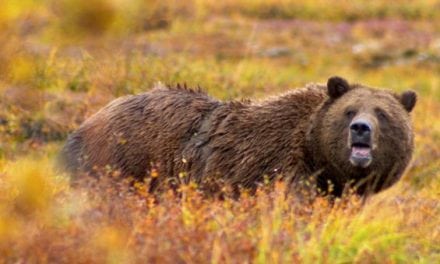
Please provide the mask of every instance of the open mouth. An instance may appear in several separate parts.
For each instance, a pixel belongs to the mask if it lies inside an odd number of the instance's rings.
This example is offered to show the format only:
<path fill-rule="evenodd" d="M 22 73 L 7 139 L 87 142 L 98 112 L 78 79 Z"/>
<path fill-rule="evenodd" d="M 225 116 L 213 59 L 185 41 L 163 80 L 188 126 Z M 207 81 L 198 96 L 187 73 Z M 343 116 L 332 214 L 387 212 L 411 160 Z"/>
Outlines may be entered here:
<path fill-rule="evenodd" d="M 369 144 L 363 143 L 353 143 L 351 146 L 351 150 L 350 161 L 353 166 L 365 168 L 369 166 L 370 165 L 372 160 L 371 147 Z"/>

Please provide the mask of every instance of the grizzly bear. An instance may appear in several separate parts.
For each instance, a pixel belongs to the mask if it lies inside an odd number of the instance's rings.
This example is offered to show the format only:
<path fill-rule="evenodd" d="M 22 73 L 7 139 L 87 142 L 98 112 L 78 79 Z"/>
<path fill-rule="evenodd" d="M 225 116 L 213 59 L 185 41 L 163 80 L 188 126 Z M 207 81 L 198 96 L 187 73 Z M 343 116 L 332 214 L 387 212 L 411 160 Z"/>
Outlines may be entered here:
<path fill-rule="evenodd" d="M 390 91 L 372 88 L 359 84 L 350 84 L 342 77 L 331 77 L 326 85 L 312 84 L 263 101 L 233 101 L 223 102 L 212 98 L 200 91 L 179 86 L 175 87 L 159 86 L 146 93 L 122 97 L 111 102 L 83 123 L 68 139 L 61 153 L 62 160 L 66 168 L 73 172 L 92 172 L 97 168 L 109 166 L 123 175 L 138 179 L 153 178 L 152 190 L 166 183 L 179 184 L 183 182 L 194 181 L 202 186 L 213 179 L 221 180 L 231 186 L 254 190 L 260 183 L 280 178 L 286 180 L 295 192 L 308 189 L 338 197 L 349 187 L 361 195 L 378 192 L 389 187 L 399 179 L 410 161 L 413 150 L 413 134 L 409 115 L 416 102 L 416 95 L 412 90 L 397 94 Z"/>

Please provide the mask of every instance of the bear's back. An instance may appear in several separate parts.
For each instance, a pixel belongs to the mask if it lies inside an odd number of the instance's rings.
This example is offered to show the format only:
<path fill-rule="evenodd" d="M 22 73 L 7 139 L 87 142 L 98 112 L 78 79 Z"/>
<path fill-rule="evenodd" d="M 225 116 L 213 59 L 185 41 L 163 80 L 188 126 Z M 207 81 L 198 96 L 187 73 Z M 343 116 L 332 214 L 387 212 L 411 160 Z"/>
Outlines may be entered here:
<path fill-rule="evenodd" d="M 119 98 L 111 102 L 83 123 L 78 130 L 71 134 L 62 152 L 63 165 L 71 171 L 83 170 L 89 171 L 96 167 L 102 167 L 110 165 L 113 169 L 118 169 L 125 175 L 141 178 L 155 165 L 148 162 L 154 160 L 173 160 L 173 155 L 182 150 L 178 148 L 181 142 L 187 141 L 198 128 L 202 119 L 221 103 L 203 93 L 178 86 L 177 88 L 158 87 L 149 92 L 137 95 L 132 95 Z M 163 169 L 163 173 L 169 173 L 174 174 L 173 164 L 156 164 Z"/>

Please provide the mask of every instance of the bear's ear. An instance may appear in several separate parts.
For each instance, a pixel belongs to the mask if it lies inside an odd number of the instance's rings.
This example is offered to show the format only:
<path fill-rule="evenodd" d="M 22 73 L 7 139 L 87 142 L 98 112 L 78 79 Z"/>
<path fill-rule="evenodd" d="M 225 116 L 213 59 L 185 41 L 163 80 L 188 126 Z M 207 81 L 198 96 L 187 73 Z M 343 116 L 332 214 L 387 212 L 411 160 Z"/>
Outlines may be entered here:
<path fill-rule="evenodd" d="M 350 87 L 347 81 L 343 78 L 336 76 L 329 78 L 327 84 L 328 94 L 331 98 L 335 99 L 338 98 L 348 91 L 350 88 Z"/>
<path fill-rule="evenodd" d="M 401 103 L 408 112 L 411 112 L 415 105 L 417 100 L 417 96 L 415 92 L 411 90 L 407 90 L 400 95 L 400 101 Z"/>

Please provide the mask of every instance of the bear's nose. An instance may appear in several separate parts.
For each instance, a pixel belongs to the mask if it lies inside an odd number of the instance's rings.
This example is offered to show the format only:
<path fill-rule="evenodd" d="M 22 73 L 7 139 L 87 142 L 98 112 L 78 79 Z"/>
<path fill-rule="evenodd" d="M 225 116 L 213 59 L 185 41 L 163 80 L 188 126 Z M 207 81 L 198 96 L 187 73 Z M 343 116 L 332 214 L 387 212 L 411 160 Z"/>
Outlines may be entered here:
<path fill-rule="evenodd" d="M 364 120 L 356 120 L 355 122 L 351 123 L 350 128 L 351 132 L 356 135 L 361 136 L 369 136 L 372 130 L 371 126 L 368 121 Z"/>

